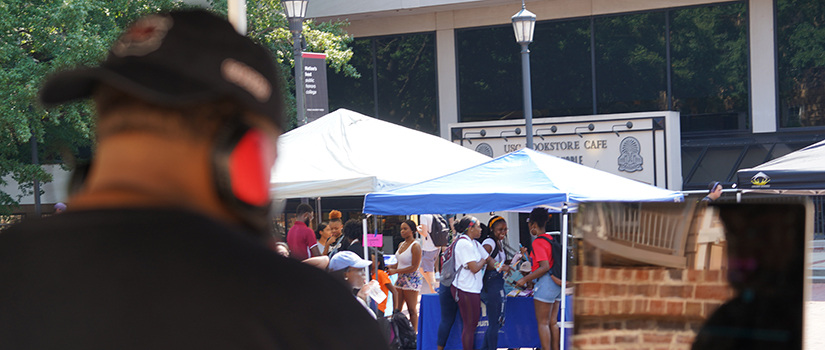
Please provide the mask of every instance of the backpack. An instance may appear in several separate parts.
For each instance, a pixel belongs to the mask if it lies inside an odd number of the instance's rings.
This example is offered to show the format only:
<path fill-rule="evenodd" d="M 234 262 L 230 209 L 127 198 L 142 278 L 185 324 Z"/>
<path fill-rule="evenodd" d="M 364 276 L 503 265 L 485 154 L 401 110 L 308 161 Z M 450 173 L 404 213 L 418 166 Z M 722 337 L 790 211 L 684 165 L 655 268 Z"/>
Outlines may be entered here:
<path fill-rule="evenodd" d="M 447 246 L 450 234 L 450 227 L 446 220 L 442 216 L 437 214 L 432 215 L 433 218 L 431 224 L 430 232 L 430 236 L 434 245 L 439 247 L 443 247 Z"/>
<path fill-rule="evenodd" d="M 411 323 L 404 313 L 400 312 L 395 312 L 392 316 L 390 321 L 394 337 L 391 341 L 391 344 L 397 340 L 400 345 L 397 349 L 401 350 L 412 349 L 417 349 L 416 338 L 418 337 L 412 327 Z"/>
<path fill-rule="evenodd" d="M 401 349 L 401 343 L 399 338 L 395 336 L 395 332 L 392 324 L 387 317 L 383 317 L 379 316 L 376 320 L 382 333 L 385 337 L 388 342 L 390 349 L 395 350 Z"/>
<path fill-rule="evenodd" d="M 454 240 L 444 251 L 441 258 L 442 266 L 440 282 L 443 287 L 447 287 L 451 286 L 453 281 L 458 273 L 455 268 L 455 258 L 454 251 L 455 247 L 458 242 L 464 236 L 460 236 L 459 238 Z"/>
<path fill-rule="evenodd" d="M 537 239 L 543 239 L 551 245 L 552 252 L 553 264 L 550 271 L 554 277 L 561 279 L 561 274 L 562 266 L 561 259 L 564 258 L 562 254 L 562 248 L 558 241 L 550 239 L 542 235 L 537 237 Z"/>

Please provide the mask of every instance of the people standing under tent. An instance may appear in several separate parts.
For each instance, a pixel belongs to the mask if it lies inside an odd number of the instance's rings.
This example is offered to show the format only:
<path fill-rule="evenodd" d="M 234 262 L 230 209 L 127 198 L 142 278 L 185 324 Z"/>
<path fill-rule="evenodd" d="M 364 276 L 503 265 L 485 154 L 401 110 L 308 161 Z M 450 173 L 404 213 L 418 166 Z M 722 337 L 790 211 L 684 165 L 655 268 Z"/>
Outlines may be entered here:
<path fill-rule="evenodd" d="M 329 214 L 329 227 L 331 231 L 331 236 L 329 240 L 322 253 L 330 257 L 336 253 L 337 251 L 341 249 L 342 231 L 343 227 L 342 214 L 339 210 L 332 210 Z"/>
<path fill-rule="evenodd" d="M 304 260 L 310 257 L 320 256 L 321 255 L 315 235 L 314 231 L 310 228 L 311 222 L 314 217 L 314 210 L 309 204 L 301 203 L 296 210 L 296 219 L 292 228 L 288 231 L 286 240 L 289 246 L 293 258 L 300 260 Z"/>
<path fill-rule="evenodd" d="M 528 225 L 531 235 L 536 236 L 533 241 L 530 256 L 532 263 L 531 273 L 516 281 L 517 286 L 524 286 L 529 282 L 534 281 L 533 293 L 535 312 L 537 321 L 538 333 L 543 350 L 559 350 L 559 344 L 560 330 L 556 325 L 561 297 L 561 281 L 552 276 L 551 269 L 555 263 L 561 263 L 562 257 L 553 256 L 551 243 L 553 239 L 551 235 L 546 233 L 545 226 L 549 219 L 549 214 L 547 208 L 537 207 L 532 210 L 528 218 Z"/>
<path fill-rule="evenodd" d="M 332 235 L 329 226 L 328 222 L 322 222 L 318 224 L 318 225 L 315 231 L 316 240 L 318 245 L 318 248 L 322 253 L 321 255 L 326 256 L 326 254 L 322 254 L 326 249 L 327 243 Z"/>
<path fill-rule="evenodd" d="M 475 333 L 481 313 L 481 305 L 480 294 L 482 289 L 484 272 L 488 265 L 494 269 L 494 264 L 488 253 L 477 240 L 481 234 L 481 225 L 477 218 L 470 216 L 465 216 L 455 225 L 456 229 L 463 229 L 463 234 L 459 237 L 454 249 L 456 274 L 451 287 L 451 293 L 457 304 L 462 320 L 463 327 L 461 337 L 463 350 L 474 350 Z"/>
<path fill-rule="evenodd" d="M 486 270 L 483 277 L 483 286 L 481 292 L 481 300 L 485 303 L 489 322 L 488 330 L 487 328 L 480 350 L 495 350 L 497 347 L 499 330 L 503 323 L 505 293 L 504 288 L 504 276 L 510 269 L 507 263 L 507 257 L 504 248 L 504 241 L 508 232 L 508 227 L 506 221 L 500 216 L 494 216 L 488 222 L 488 227 L 491 235 L 482 242 L 482 247 L 489 253 L 491 258 L 495 261 L 496 266 L 500 266 L 500 270 L 490 269 Z"/>
<path fill-rule="evenodd" d="M 717 181 L 709 183 L 708 189 L 709 193 L 700 201 L 709 203 L 713 202 L 720 198 L 722 193 L 723 187 L 721 183 Z"/>
<path fill-rule="evenodd" d="M 427 283 L 430 293 L 435 293 L 435 277 L 434 279 L 435 264 L 439 254 L 439 247 L 435 245 L 430 235 L 432 228 L 432 222 L 436 218 L 431 214 L 423 214 L 419 216 L 420 228 L 418 232 L 420 236 L 420 240 L 422 252 L 422 258 L 420 268 L 421 275 Z"/>
<path fill-rule="evenodd" d="M 396 286 L 400 291 L 399 295 L 400 305 L 406 304 L 413 328 L 417 333 L 418 321 L 418 313 L 417 308 L 419 291 L 421 287 L 422 279 L 420 272 L 418 270 L 422 254 L 420 245 L 415 238 L 416 224 L 411 220 L 406 220 L 400 224 L 400 231 L 401 237 L 405 240 L 400 243 L 395 255 L 396 255 L 397 263 L 388 266 L 388 275 L 398 274 Z"/>

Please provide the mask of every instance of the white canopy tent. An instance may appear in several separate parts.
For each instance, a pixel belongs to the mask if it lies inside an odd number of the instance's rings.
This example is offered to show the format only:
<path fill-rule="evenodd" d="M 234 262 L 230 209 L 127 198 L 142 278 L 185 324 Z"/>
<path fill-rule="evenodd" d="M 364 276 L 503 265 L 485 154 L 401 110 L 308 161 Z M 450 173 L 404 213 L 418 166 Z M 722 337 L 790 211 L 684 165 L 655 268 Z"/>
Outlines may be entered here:
<path fill-rule="evenodd" d="M 278 156 L 271 179 L 271 190 L 275 199 L 364 195 L 368 193 L 384 191 L 438 177 L 488 161 L 489 157 L 441 138 L 344 109 L 340 109 L 317 120 L 286 133 L 278 139 Z"/>

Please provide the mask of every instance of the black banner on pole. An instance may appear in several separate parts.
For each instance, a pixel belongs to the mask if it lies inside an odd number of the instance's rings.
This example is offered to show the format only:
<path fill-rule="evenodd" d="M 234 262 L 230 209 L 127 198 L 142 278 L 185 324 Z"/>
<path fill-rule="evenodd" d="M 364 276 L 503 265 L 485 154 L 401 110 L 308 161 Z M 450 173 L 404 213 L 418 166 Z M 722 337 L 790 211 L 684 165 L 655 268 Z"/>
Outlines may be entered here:
<path fill-rule="evenodd" d="M 328 93 L 327 82 L 326 66 L 325 62 L 326 54 L 322 53 L 309 53 L 302 53 L 304 68 L 304 88 L 307 123 L 311 122 L 329 113 Z"/>

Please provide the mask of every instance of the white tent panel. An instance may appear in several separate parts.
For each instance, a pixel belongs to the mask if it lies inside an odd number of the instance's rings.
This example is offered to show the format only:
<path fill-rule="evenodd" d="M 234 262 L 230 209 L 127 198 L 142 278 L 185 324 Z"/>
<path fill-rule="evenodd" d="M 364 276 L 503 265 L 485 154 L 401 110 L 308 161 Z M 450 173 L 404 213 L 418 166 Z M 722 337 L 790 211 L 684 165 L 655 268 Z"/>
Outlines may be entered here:
<path fill-rule="evenodd" d="M 344 109 L 340 109 L 313 122 L 295 129 L 281 136 L 278 143 L 278 156 L 271 180 L 271 189 L 275 198 L 325 197 L 336 196 L 363 195 L 370 192 L 383 191 L 441 176 L 485 162 L 491 158 L 441 138 Z"/>

